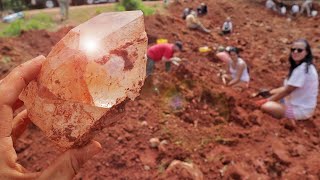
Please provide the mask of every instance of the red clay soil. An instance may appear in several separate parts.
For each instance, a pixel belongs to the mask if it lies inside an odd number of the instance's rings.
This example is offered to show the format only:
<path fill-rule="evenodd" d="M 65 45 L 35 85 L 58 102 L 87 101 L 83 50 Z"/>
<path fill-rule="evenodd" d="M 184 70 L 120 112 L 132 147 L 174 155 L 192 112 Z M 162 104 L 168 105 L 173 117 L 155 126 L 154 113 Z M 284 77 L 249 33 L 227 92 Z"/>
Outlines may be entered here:
<path fill-rule="evenodd" d="M 169 74 L 164 71 L 164 64 L 158 63 L 154 76 L 146 81 L 140 97 L 126 105 L 126 117 L 105 129 L 94 138 L 102 144 L 104 151 L 97 155 L 82 168 L 75 179 L 192 179 L 181 169 L 169 173 L 165 170 L 173 160 L 191 162 L 201 170 L 205 179 L 320 179 L 320 173 L 320 133 L 319 107 L 311 120 L 292 123 L 287 119 L 277 120 L 261 112 L 253 103 L 255 99 L 250 99 L 250 94 L 260 88 L 268 88 L 280 86 L 287 73 L 290 43 L 297 38 L 304 37 L 308 39 L 315 55 L 315 62 L 319 70 L 318 60 L 320 60 L 320 43 L 319 18 L 298 17 L 290 20 L 265 10 L 263 3 L 243 0 L 207 0 L 209 14 L 200 18 L 205 26 L 212 30 L 211 34 L 187 30 L 180 16 L 184 7 L 195 7 L 200 3 L 194 1 L 175 4 L 168 8 L 169 14 L 153 15 L 145 19 L 149 42 L 154 45 L 156 38 L 167 38 L 171 42 L 178 40 L 183 41 L 185 50 L 180 56 L 186 59 L 179 67 L 174 66 Z M 249 63 L 252 80 L 249 91 L 240 91 L 223 86 L 217 75 L 218 71 L 223 65 L 211 54 L 200 54 L 197 49 L 206 45 L 216 47 L 220 45 L 233 45 L 243 48 L 242 57 Z M 52 46 L 66 33 L 69 28 L 65 28 L 55 33 L 50 33 L 43 31 L 26 32 L 20 37 L 0 40 L 0 51 L 2 56 L 9 56 L 12 60 L 5 71 L 18 64 L 39 54 L 47 54 Z M 41 171 L 54 161 L 61 152 L 34 126 L 30 126 L 16 144 L 16 149 L 20 163 L 31 171 Z M 234 24 L 234 34 L 227 36 L 219 36 L 219 29 L 227 16 L 231 17 Z M 156 137 L 169 143 L 158 149 L 150 147 L 149 140 Z"/>

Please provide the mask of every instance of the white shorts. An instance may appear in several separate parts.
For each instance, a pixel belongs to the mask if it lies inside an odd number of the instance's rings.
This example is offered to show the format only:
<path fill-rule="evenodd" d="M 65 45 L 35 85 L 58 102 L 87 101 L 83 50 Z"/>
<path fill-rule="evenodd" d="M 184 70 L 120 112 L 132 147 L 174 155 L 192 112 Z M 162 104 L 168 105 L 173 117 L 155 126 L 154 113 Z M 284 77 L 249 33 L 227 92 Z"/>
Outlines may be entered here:
<path fill-rule="evenodd" d="M 301 120 L 305 120 L 311 118 L 314 112 L 314 109 L 309 109 L 298 107 L 299 106 L 289 105 L 285 104 L 286 111 L 285 112 L 285 117 L 290 118 L 288 119 Z"/>

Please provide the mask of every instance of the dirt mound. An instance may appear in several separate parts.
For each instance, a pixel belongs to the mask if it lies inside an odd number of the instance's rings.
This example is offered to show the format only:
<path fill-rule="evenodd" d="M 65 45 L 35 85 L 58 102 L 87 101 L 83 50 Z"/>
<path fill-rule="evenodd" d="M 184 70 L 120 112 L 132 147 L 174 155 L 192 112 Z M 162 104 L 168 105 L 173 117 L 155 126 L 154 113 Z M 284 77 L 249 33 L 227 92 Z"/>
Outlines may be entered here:
<path fill-rule="evenodd" d="M 205 179 L 281 179 L 319 178 L 320 171 L 318 166 L 320 162 L 319 145 L 319 109 L 311 120 L 294 124 L 287 120 L 277 120 L 263 113 L 254 106 L 250 94 L 260 87 L 273 87 L 281 85 L 288 68 L 287 58 L 289 53 L 289 44 L 294 40 L 301 37 L 307 38 L 314 49 L 315 61 L 319 60 L 319 18 L 298 17 L 294 19 L 279 16 L 264 9 L 263 3 L 243 0 L 223 0 L 219 1 L 207 0 L 209 14 L 200 18 L 203 24 L 214 32 L 208 35 L 197 31 L 187 30 L 180 16 L 184 7 L 196 7 L 199 3 L 194 1 L 174 4 L 168 8 L 169 13 L 146 17 L 146 28 L 150 44 L 154 44 L 157 38 L 166 38 L 171 42 L 178 40 L 183 41 L 185 51 L 179 55 L 186 60 L 178 67 L 174 66 L 169 73 L 164 72 L 164 63 L 157 64 L 154 76 L 146 81 L 140 97 L 126 105 L 125 118 L 106 128 L 96 138 L 103 146 L 103 151 L 85 165 L 75 179 L 160 179 L 164 177 L 177 179 L 186 177 L 182 170 L 177 174 L 167 173 L 167 168 L 174 159 L 194 164 L 200 169 Z M 249 63 L 252 79 L 249 91 L 241 91 L 223 87 L 217 74 L 223 65 L 211 54 L 198 53 L 198 47 L 207 45 L 215 48 L 221 45 L 231 45 L 243 48 L 241 56 Z M 67 32 L 67 28 L 55 33 L 50 33 L 42 31 L 26 32 L 20 37 L 0 40 L 0 51 L 2 56 L 9 56 L 13 63 L 11 67 L 36 55 L 49 53 L 51 47 Z M 31 171 L 41 171 L 61 153 L 32 125 L 16 145 L 20 163 Z M 219 36 L 219 28 L 229 15 L 234 23 L 234 33 L 229 36 Z M 168 142 L 157 149 L 150 147 L 148 140 L 155 137 Z"/>
<path fill-rule="evenodd" d="M 10 38 L 0 39 L 0 78 L 4 77 L 11 69 L 24 62 L 30 59 L 39 55 L 47 55 L 50 51 L 52 46 L 56 44 L 72 27 L 65 27 L 56 32 L 48 32 L 44 30 L 37 30 L 22 32 L 20 36 L 15 38 Z"/>

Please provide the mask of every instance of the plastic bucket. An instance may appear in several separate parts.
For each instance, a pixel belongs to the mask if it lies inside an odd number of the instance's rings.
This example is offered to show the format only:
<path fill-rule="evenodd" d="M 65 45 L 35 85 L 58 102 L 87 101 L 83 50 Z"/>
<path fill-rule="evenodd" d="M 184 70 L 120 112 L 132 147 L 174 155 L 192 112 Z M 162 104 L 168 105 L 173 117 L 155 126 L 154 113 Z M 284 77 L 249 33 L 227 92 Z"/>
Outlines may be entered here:
<path fill-rule="evenodd" d="M 168 43 L 168 40 L 166 39 L 157 39 L 156 43 L 157 41 L 157 45 L 158 44 Z"/>

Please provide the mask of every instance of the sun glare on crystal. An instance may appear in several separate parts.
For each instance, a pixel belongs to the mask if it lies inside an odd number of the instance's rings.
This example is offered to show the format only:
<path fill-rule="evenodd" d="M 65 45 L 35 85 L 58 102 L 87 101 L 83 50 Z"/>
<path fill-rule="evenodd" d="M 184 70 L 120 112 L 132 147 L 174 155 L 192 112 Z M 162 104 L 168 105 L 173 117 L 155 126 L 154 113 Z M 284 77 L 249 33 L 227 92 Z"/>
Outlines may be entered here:
<path fill-rule="evenodd" d="M 92 39 L 87 39 L 84 43 L 84 47 L 87 52 L 91 53 L 96 51 L 98 47 L 97 42 Z"/>
<path fill-rule="evenodd" d="M 81 50 L 85 52 L 87 55 L 91 56 L 95 56 L 99 54 L 99 48 L 101 48 L 99 44 L 99 40 L 96 37 L 92 36 L 86 36 L 84 35 L 80 40 L 80 46 Z"/>

